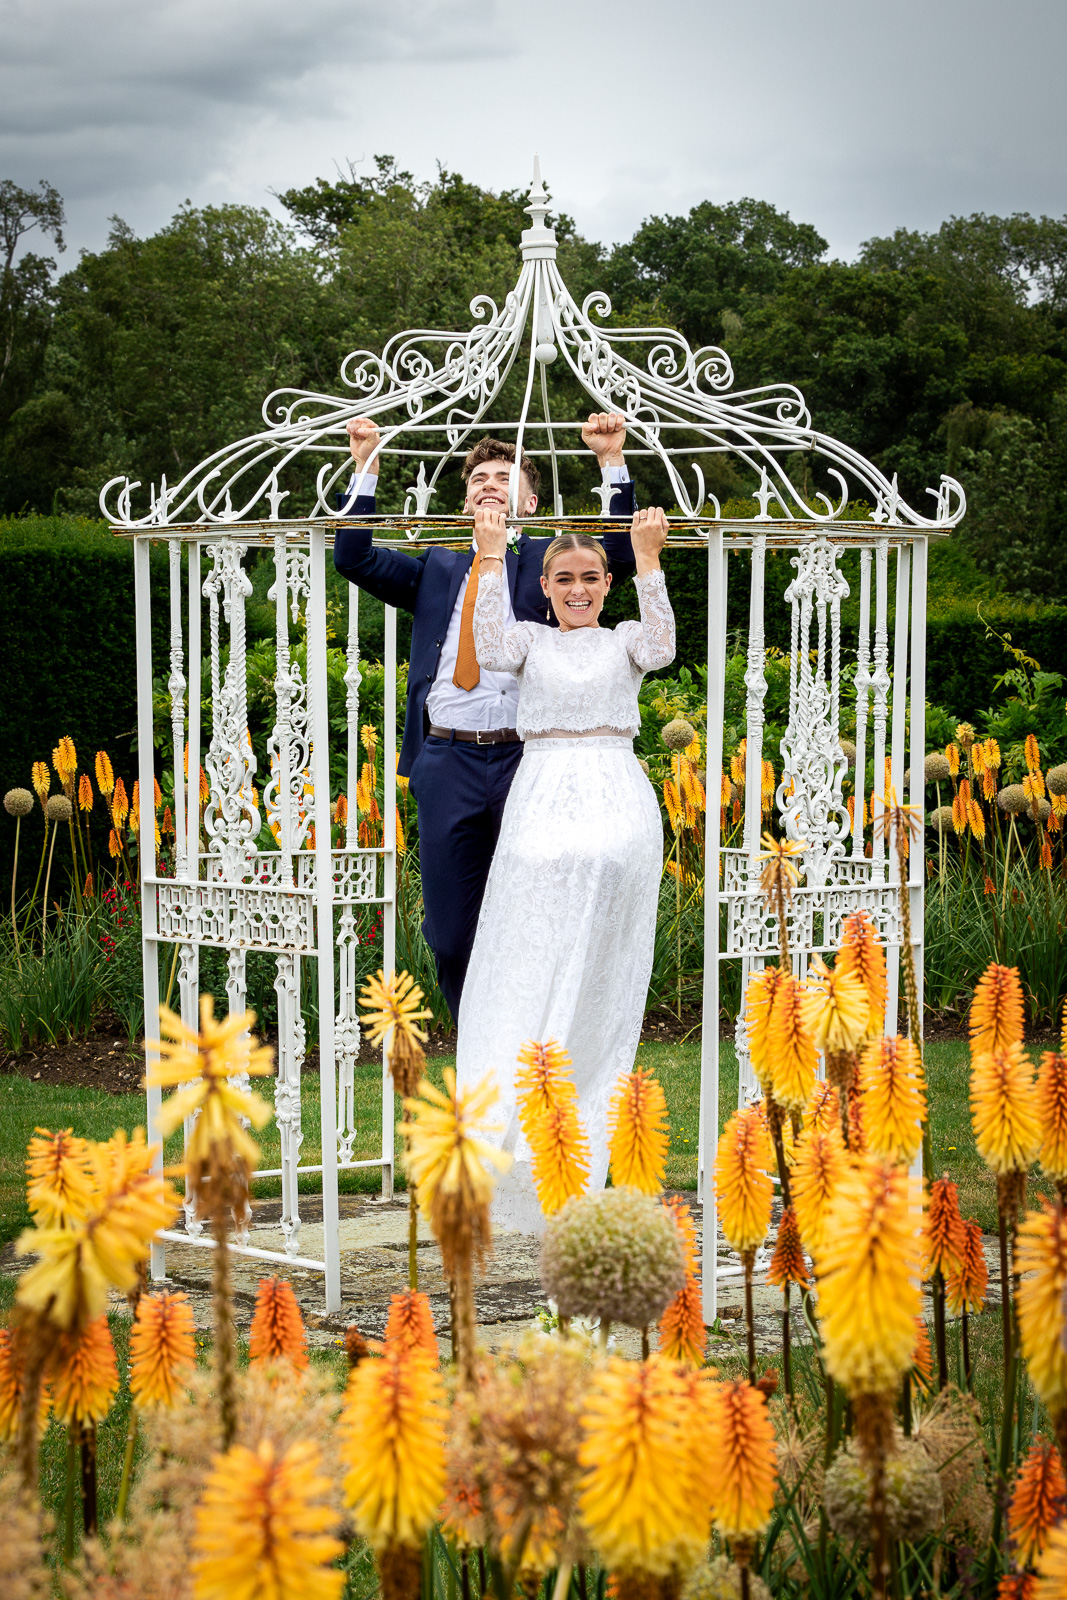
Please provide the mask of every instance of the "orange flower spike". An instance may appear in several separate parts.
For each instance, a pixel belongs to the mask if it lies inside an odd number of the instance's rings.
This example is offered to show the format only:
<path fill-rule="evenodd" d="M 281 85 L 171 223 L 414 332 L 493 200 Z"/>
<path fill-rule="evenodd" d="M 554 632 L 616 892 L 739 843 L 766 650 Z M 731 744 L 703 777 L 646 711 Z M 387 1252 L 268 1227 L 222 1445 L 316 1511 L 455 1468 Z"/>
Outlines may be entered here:
<path fill-rule="evenodd" d="M 1002 1174 L 1027 1170 L 1038 1154 L 1041 1142 L 1041 1131 L 1037 1114 L 1037 1098 L 1032 1065 L 1021 1044 L 1014 1044 L 993 1053 L 977 1055 L 973 1060 L 970 1083 L 970 1101 L 973 1126 L 978 1153 L 993 1173 Z"/>
<path fill-rule="evenodd" d="M 93 810 L 94 799 L 91 781 L 87 773 L 83 773 L 79 779 L 78 788 L 78 805 L 80 810 L 87 813 Z"/>
<path fill-rule="evenodd" d="M 960 1266 L 966 1246 L 965 1227 L 959 1208 L 957 1185 L 946 1176 L 930 1184 L 928 1204 L 923 1218 L 922 1237 L 922 1276 L 926 1282 L 939 1270 L 947 1280 L 950 1271 Z"/>
<path fill-rule="evenodd" d="M 111 802 L 113 820 L 117 829 L 121 828 L 129 814 L 129 803 L 123 779 L 119 777 L 115 784 Z"/>
<path fill-rule="evenodd" d="M 635 1071 L 620 1078 L 612 1098 L 608 1119 L 610 1166 L 613 1183 L 618 1186 L 630 1186 L 652 1195 L 659 1194 L 663 1185 L 669 1139 L 666 1102 L 662 1087 L 649 1070 L 638 1067 Z"/>
<path fill-rule="evenodd" d="M 953 1314 L 980 1312 L 985 1307 L 988 1279 L 988 1269 L 986 1264 L 981 1227 L 975 1220 L 964 1221 L 961 1249 L 958 1261 L 951 1265 L 947 1276 L 946 1287 L 947 1303 Z"/>
<path fill-rule="evenodd" d="M 421 1351 L 436 1363 L 439 1353 L 434 1328 L 432 1310 L 427 1296 L 420 1291 L 408 1288 L 391 1296 L 384 1340 L 385 1346 L 398 1345 L 407 1351 Z"/>
<path fill-rule="evenodd" d="M 62 1336 L 51 1373 L 54 1413 L 62 1424 L 100 1422 L 107 1416 L 119 1387 L 119 1380 L 115 1352 L 105 1313 L 76 1333 L 67 1333 Z"/>
<path fill-rule="evenodd" d="M 930 1393 L 933 1386 L 933 1360 L 928 1328 L 925 1319 L 918 1315 L 915 1319 L 916 1336 L 912 1359 L 912 1373 L 924 1391 Z"/>
<path fill-rule="evenodd" d="M 1026 737 L 1024 743 L 1024 755 L 1028 770 L 1032 774 L 1040 769 L 1040 751 L 1038 741 L 1035 735 L 1031 732 Z"/>
<path fill-rule="evenodd" d="M 663 1204 L 671 1214 L 679 1233 L 682 1244 L 687 1274 L 694 1274 L 697 1270 L 697 1243 L 695 1226 L 689 1206 L 680 1196 L 675 1195 L 664 1199 Z"/>
<path fill-rule="evenodd" d="M 287 1280 L 275 1276 L 260 1280 L 250 1331 L 249 1349 L 251 1365 L 273 1365 L 285 1359 L 297 1370 L 305 1370 L 308 1364 L 306 1332 L 298 1303 L 291 1285 Z"/>
<path fill-rule="evenodd" d="M 771 1006 L 768 1041 L 771 1075 L 770 1089 L 777 1103 L 787 1111 L 799 1114 L 807 1104 L 816 1080 L 817 1048 L 810 1021 L 810 997 L 804 986 L 789 973 L 780 975 Z"/>
<path fill-rule="evenodd" d="M 195 1329 L 192 1307 L 185 1293 L 164 1291 L 140 1296 L 130 1339 L 130 1386 L 134 1402 L 143 1409 L 173 1406 L 181 1393 L 186 1379 L 195 1365 Z"/>
<path fill-rule="evenodd" d="M 774 997 L 783 974 L 777 965 L 766 967 L 750 976 L 745 995 L 745 1025 L 753 1069 L 762 1087 L 766 1090 L 770 1082 L 771 1068 L 770 1020 Z"/>
<path fill-rule="evenodd" d="M 695 1275 L 689 1274 L 683 1287 L 668 1304 L 658 1325 L 658 1352 L 669 1360 L 698 1367 L 702 1366 L 706 1355 L 706 1328 L 703 1317 L 701 1283 Z"/>
<path fill-rule="evenodd" d="M 1016 1302 L 1020 1343 L 1034 1389 L 1052 1416 L 1067 1409 L 1067 1351 L 1064 1344 L 1065 1331 L 1064 1294 L 1067 1289 L 1067 1218 L 1061 1206 L 1052 1206 L 1044 1200 L 1040 1210 L 1027 1212 L 1017 1233 L 1016 1270 L 1020 1275 Z"/>
<path fill-rule="evenodd" d="M 1008 1529 L 1014 1545 L 1017 1565 L 1030 1566 L 1043 1555 L 1051 1529 L 1062 1520 L 1067 1509 L 1067 1484 L 1058 1450 L 1050 1441 L 1038 1439 L 1033 1445 L 1019 1469 L 1008 1512 Z"/>
<path fill-rule="evenodd" d="M 809 1282 L 795 1210 L 791 1207 L 784 1209 L 779 1224 L 776 1244 L 767 1273 L 767 1282 L 783 1289 L 792 1282 L 804 1288 Z"/>
<path fill-rule="evenodd" d="M 876 928 L 868 912 L 860 910 L 846 917 L 842 926 L 842 937 L 834 970 L 851 972 L 860 978 L 867 993 L 869 1012 L 868 1035 L 875 1038 L 882 1032 L 887 998 L 887 972 L 884 948 L 879 940 Z"/>
<path fill-rule="evenodd" d="M 25 1361 L 26 1327 L 10 1328 L 0 1324 L 0 1443 L 14 1442 L 19 1430 Z M 46 1386 L 41 1385 L 38 1409 L 38 1426 L 42 1428 L 47 1417 L 51 1402 Z"/>
<path fill-rule="evenodd" d="M 990 963 L 976 985 L 970 1012 L 971 1057 L 992 1052 L 1022 1042 L 1024 1035 L 1024 1003 L 1018 968 Z"/>
<path fill-rule="evenodd" d="M 802 1138 L 791 1180 L 792 1195 L 801 1237 L 810 1255 L 817 1260 L 822 1250 L 827 1216 L 837 1187 L 849 1167 L 838 1121 L 823 1132 L 812 1130 Z"/>
<path fill-rule="evenodd" d="M 718 1141 L 714 1179 L 721 1226 L 729 1245 L 742 1255 L 751 1254 L 765 1239 L 770 1223 L 773 1184 L 769 1175 L 774 1159 L 767 1130 L 757 1107 L 751 1106 L 732 1115 Z"/>
<path fill-rule="evenodd" d="M 753 1539 L 763 1532 L 771 1518 L 777 1484 L 777 1456 L 773 1423 L 763 1393 L 743 1380 L 723 1384 L 711 1398 L 708 1459 L 717 1464 L 712 1498 L 715 1524 L 723 1536 L 734 1541 Z"/>
<path fill-rule="evenodd" d="M 1041 1135 L 1041 1144 L 1038 1158 L 1045 1172 L 1058 1183 L 1067 1180 L 1067 1054 L 1049 1051 L 1042 1054 L 1037 1080 L 1037 1112 Z"/>
<path fill-rule="evenodd" d="M 106 751 L 98 751 L 95 758 L 95 770 L 98 788 L 105 799 L 110 797 L 115 787 L 115 781 L 111 761 Z"/>
<path fill-rule="evenodd" d="M 821 1133 L 834 1129 L 840 1129 L 840 1096 L 836 1087 L 824 1080 L 816 1083 L 815 1088 L 803 1117 L 803 1133 L 812 1131 Z"/>
<path fill-rule="evenodd" d="M 951 743 L 946 746 L 945 753 L 947 759 L 949 763 L 951 777 L 956 777 L 960 769 L 960 753 L 958 745 Z"/>

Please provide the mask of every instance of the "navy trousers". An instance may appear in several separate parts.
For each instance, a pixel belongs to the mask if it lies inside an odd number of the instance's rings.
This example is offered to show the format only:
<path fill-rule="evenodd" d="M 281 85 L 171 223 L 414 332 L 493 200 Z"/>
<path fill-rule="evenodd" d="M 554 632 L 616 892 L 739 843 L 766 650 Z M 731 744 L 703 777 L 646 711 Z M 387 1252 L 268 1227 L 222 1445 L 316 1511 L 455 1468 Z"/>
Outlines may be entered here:
<path fill-rule="evenodd" d="M 410 791 L 417 800 L 420 862 L 425 913 L 423 932 L 435 956 L 438 980 L 454 1019 L 458 1020 L 460 1000 L 492 857 L 497 841 L 505 802 L 522 754 L 522 745 L 514 743 L 491 746 L 427 737 L 410 773 Z"/>

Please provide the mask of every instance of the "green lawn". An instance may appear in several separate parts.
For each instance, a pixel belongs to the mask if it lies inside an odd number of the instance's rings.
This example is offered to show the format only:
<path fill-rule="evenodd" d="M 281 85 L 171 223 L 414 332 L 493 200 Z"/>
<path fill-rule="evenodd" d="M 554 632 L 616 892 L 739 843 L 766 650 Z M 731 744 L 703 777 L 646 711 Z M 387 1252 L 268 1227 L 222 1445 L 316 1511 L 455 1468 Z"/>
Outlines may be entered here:
<path fill-rule="evenodd" d="M 0 1080 L 0 1243 L 15 1236 L 29 1222 L 23 1196 L 25 1146 L 35 1126 L 67 1127 L 92 1138 L 107 1137 L 117 1125 L 130 1130 L 145 1123 L 143 1095 L 111 1095 L 92 1089 L 44 1085 L 14 1076 Z M 994 1183 L 975 1151 L 967 1100 L 968 1051 L 963 1041 L 929 1043 L 925 1054 L 932 1109 L 932 1137 L 935 1168 L 957 1180 L 964 1215 L 976 1217 L 987 1232 L 996 1227 Z M 637 1061 L 655 1070 L 667 1095 L 671 1130 L 666 1182 L 673 1188 L 694 1189 L 696 1182 L 699 1087 L 699 1047 L 696 1043 L 641 1045 Z M 356 1069 L 356 1158 L 371 1158 L 379 1153 L 380 1068 L 373 1064 Z M 318 1080 L 305 1077 L 303 1099 L 305 1136 L 300 1161 L 313 1164 L 320 1158 Z M 721 1045 L 719 1117 L 720 1127 L 736 1105 L 736 1064 L 732 1045 Z M 341 1173 L 341 1193 L 373 1192 L 381 1183 L 376 1170 Z M 260 1136 L 263 1167 L 280 1165 L 277 1129 L 271 1124 Z M 278 1179 L 266 1179 L 256 1184 L 257 1195 L 278 1194 Z M 431 1075 L 439 1081 L 442 1066 L 453 1064 L 451 1058 L 431 1061 Z M 180 1139 L 168 1143 L 167 1159 L 180 1160 Z M 316 1175 L 301 1178 L 301 1189 L 312 1192 L 319 1185 Z"/>

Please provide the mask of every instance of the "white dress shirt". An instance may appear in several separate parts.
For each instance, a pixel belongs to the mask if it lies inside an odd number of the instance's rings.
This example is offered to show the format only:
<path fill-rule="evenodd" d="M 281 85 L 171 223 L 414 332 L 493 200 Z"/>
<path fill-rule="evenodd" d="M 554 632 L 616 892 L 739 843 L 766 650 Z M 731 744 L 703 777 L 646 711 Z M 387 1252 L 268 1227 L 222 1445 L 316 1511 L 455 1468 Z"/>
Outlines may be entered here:
<path fill-rule="evenodd" d="M 469 580 L 469 570 L 462 579 L 442 647 L 435 678 L 426 701 L 427 716 L 433 725 L 463 731 L 516 728 L 519 693 L 518 679 L 514 674 L 480 669 L 479 683 L 469 691 L 454 685 L 453 676 L 456 668 L 463 604 Z M 360 482 L 357 471 L 350 482 L 348 493 L 352 494 L 358 481 L 361 496 L 370 496 L 376 493 L 377 474 L 366 473 Z M 603 469 L 603 487 L 611 487 L 629 482 L 629 470 L 623 466 Z M 505 582 L 505 628 L 513 627 L 516 622 L 509 585 Z"/>

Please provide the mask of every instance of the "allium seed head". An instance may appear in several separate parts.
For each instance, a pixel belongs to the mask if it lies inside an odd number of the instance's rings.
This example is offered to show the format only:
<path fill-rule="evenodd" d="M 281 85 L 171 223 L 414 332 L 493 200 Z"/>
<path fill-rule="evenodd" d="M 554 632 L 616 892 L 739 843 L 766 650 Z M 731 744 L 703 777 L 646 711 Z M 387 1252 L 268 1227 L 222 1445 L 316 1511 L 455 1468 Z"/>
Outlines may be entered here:
<path fill-rule="evenodd" d="M 696 737 L 696 730 L 686 719 L 676 718 L 665 725 L 662 731 L 662 737 L 664 742 L 671 751 L 679 752 L 687 750 Z"/>
<path fill-rule="evenodd" d="M 46 815 L 51 822 L 59 824 L 70 821 L 73 814 L 73 808 L 71 802 L 65 795 L 59 794 L 49 797 L 46 803 Z"/>
<path fill-rule="evenodd" d="M 885 1461 L 887 1529 L 890 1539 L 915 1542 L 935 1530 L 944 1518 L 944 1501 L 940 1478 L 921 1443 L 904 1439 Z M 831 1527 L 837 1538 L 852 1543 L 868 1544 L 870 1536 L 870 1475 L 861 1458 L 857 1441 L 849 1438 L 836 1455 L 825 1477 L 824 1504 Z"/>
<path fill-rule="evenodd" d="M 28 815 L 33 810 L 33 798 L 30 792 L 24 788 L 16 787 L 6 792 L 3 803 L 8 814 L 17 817 Z"/>
<path fill-rule="evenodd" d="M 670 1299 L 683 1287 L 686 1275 L 683 1247 L 672 1216 L 660 1203 L 634 1189 L 614 1188 L 572 1199 L 549 1220 L 541 1249 L 541 1276 L 546 1292 L 557 1302 L 561 1316 L 596 1316 L 640 1328 L 657 1321 Z"/>

